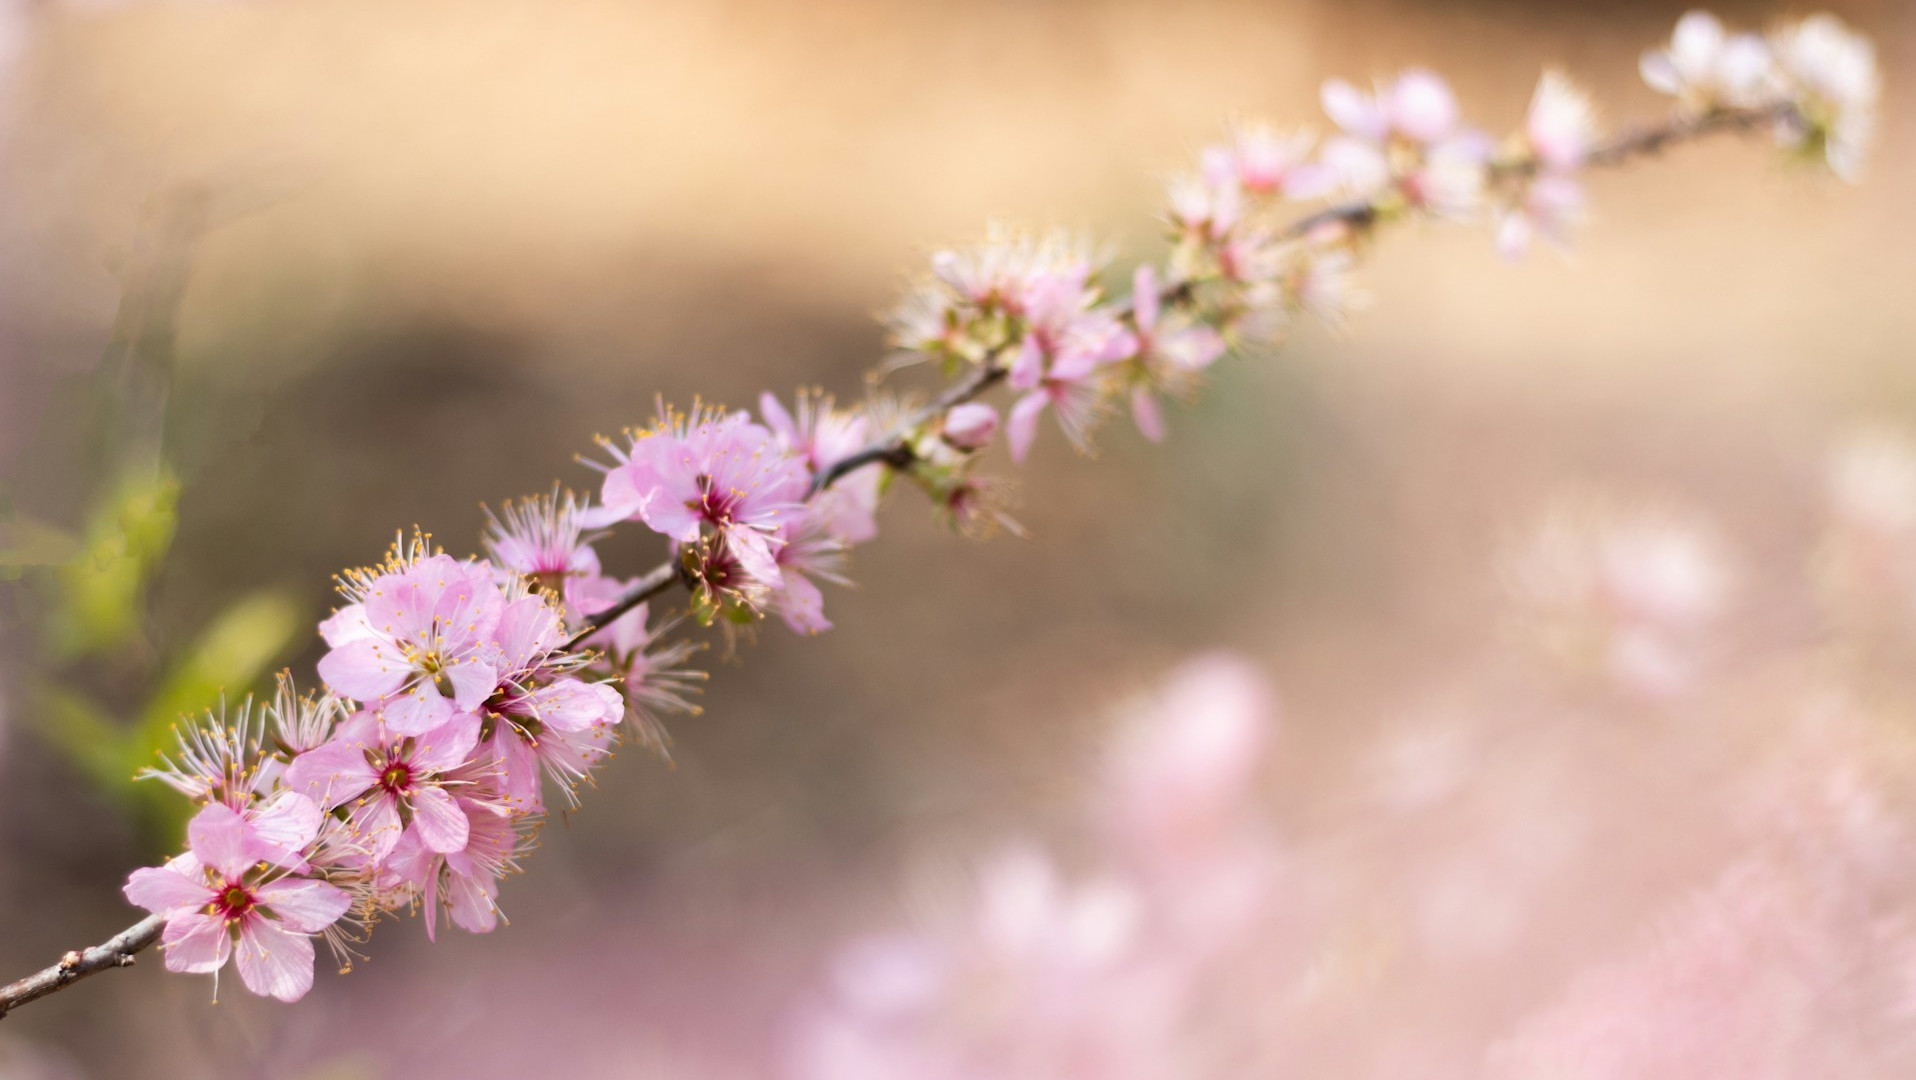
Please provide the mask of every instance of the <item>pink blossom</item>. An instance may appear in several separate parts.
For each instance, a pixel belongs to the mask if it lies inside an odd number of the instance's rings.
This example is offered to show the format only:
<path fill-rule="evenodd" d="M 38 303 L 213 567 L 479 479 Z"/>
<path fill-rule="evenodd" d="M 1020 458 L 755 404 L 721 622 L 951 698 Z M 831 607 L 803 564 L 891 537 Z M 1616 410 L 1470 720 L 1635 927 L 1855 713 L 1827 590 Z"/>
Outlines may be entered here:
<path fill-rule="evenodd" d="M 529 580 L 564 601 L 569 611 L 580 617 L 593 615 L 610 606 L 617 593 L 608 587 L 586 526 L 593 517 L 593 509 L 568 492 L 562 495 L 555 489 L 552 494 L 506 504 L 498 515 L 488 510 L 489 528 L 485 542 L 493 563 L 500 571 Z"/>
<path fill-rule="evenodd" d="M 1821 13 L 1780 29 L 1771 37 L 1780 80 L 1784 80 L 1797 106 L 1798 117 L 1783 129 L 1804 148 L 1814 151 L 1819 145 L 1830 169 L 1843 179 L 1856 180 L 1875 127 L 1875 112 L 1882 85 L 1872 43 L 1833 16 Z"/>
<path fill-rule="evenodd" d="M 803 461 L 810 479 L 839 462 L 865 449 L 870 436 L 866 417 L 834 408 L 832 398 L 818 393 L 800 393 L 795 400 L 795 414 L 787 411 L 769 392 L 760 396 L 761 412 L 784 452 Z M 877 535 L 875 516 L 883 473 L 876 469 L 862 469 L 840 477 L 830 488 L 814 493 L 809 500 L 810 511 L 836 539 L 847 545 L 867 542 Z"/>
<path fill-rule="evenodd" d="M 1231 145 L 1207 148 L 1202 157 L 1204 177 L 1215 187 L 1231 182 L 1244 191 L 1257 196 L 1280 194 L 1293 198 L 1310 198 L 1323 193 L 1322 173 L 1309 159 L 1314 138 L 1306 131 L 1283 136 L 1268 126 L 1254 124 L 1237 127 Z"/>
<path fill-rule="evenodd" d="M 1348 134 L 1379 145 L 1396 136 L 1415 143 L 1434 144 L 1456 135 L 1459 116 L 1457 104 L 1445 80 L 1428 70 L 1414 69 L 1401 74 L 1387 87 L 1379 86 L 1374 94 L 1366 94 L 1341 78 L 1327 81 L 1321 89 L 1321 100 L 1327 114 Z"/>
<path fill-rule="evenodd" d="M 1156 272 L 1148 263 L 1135 271 L 1133 290 L 1133 319 L 1137 348 L 1135 360 L 1140 377 L 1133 387 L 1131 400 L 1134 420 L 1140 432 L 1153 441 L 1162 440 L 1164 431 L 1157 400 L 1158 393 L 1187 393 L 1196 376 L 1227 351 L 1225 340 L 1214 328 L 1196 324 L 1181 312 L 1164 315 Z"/>
<path fill-rule="evenodd" d="M 845 545 L 832 534 L 824 516 L 810 506 L 797 520 L 786 522 L 790 532 L 777 554 L 781 574 L 779 584 L 768 591 L 767 604 L 796 633 L 815 634 L 831 628 L 832 624 L 823 614 L 823 596 L 813 578 L 847 586 L 850 582 L 844 575 Z"/>
<path fill-rule="evenodd" d="M 601 497 L 609 513 L 635 520 L 684 545 L 696 542 L 705 526 L 726 538 L 744 573 L 766 585 L 777 584 L 778 572 L 774 554 L 777 528 L 805 497 L 808 481 L 803 462 L 783 451 L 769 430 L 752 422 L 747 415 L 697 406 L 689 416 L 662 408 L 655 428 L 633 435 L 626 451 L 613 450 L 616 462 L 606 473 Z"/>
<path fill-rule="evenodd" d="M 501 878 L 517 869 L 517 858 L 528 842 L 516 815 L 500 812 L 498 800 L 462 800 L 458 803 L 471 825 L 467 844 L 457 852 L 439 852 L 426 845 L 418 834 L 407 832 L 382 865 L 382 883 L 387 890 L 405 897 L 418 896 L 424 907 L 428 939 L 434 941 L 441 907 L 453 924 L 472 933 L 487 933 L 496 928 L 500 917 L 496 902 Z"/>
<path fill-rule="evenodd" d="M 1085 449 L 1100 403 L 1100 382 L 1107 364 L 1134 355 L 1138 343 L 1109 309 L 1097 305 L 1095 292 L 1076 276 L 1049 276 L 1033 282 L 1026 291 L 1025 308 L 1029 324 L 1018 355 L 1010 368 L 1009 385 L 1025 394 L 1015 403 L 1006 426 L 1013 459 L 1022 462 L 1035 435 L 1038 418 L 1047 407 L 1055 408 L 1067 437 L 1080 449 Z"/>
<path fill-rule="evenodd" d="M 1514 205 L 1505 208 L 1499 219 L 1496 242 L 1499 252 L 1508 258 L 1517 258 L 1526 252 L 1534 239 L 1540 238 L 1558 247 L 1567 247 L 1570 228 L 1584 219 L 1586 202 L 1583 185 L 1577 180 L 1561 175 L 1542 175 L 1534 178 L 1523 187 Z"/>
<path fill-rule="evenodd" d="M 516 812 L 543 811 L 541 772 L 550 775 L 576 806 L 576 785 L 606 758 L 625 707 L 616 689 L 604 683 L 590 683 L 569 673 L 583 666 L 588 657 L 561 651 L 568 636 L 557 613 L 540 596 L 521 596 L 508 603 L 498 628 L 500 682 L 483 706 L 483 718 L 490 732 L 484 744 L 503 770 L 499 785 L 505 805 Z"/>
<path fill-rule="evenodd" d="M 321 633 L 332 648 L 318 663 L 319 674 L 337 694 L 361 701 L 393 733 L 419 736 L 462 715 L 470 716 L 498 682 L 492 634 L 505 603 L 490 566 L 483 562 L 461 562 L 443 554 L 424 557 L 421 544 L 410 557 L 394 557 L 379 571 L 359 571 L 349 576 L 345 592 L 356 601 L 321 624 Z"/>
<path fill-rule="evenodd" d="M 123 890 L 130 901 L 167 918 L 162 940 L 168 971 L 196 973 L 217 973 L 234 954 L 242 981 L 251 992 L 292 1003 L 312 988 L 314 954 L 310 936 L 327 930 L 345 914 L 352 903 L 348 893 L 326 882 L 281 874 L 260 860 L 268 853 L 254 842 L 241 815 L 216 802 L 199 811 L 189 826 L 190 851 L 162 867 L 136 870 Z M 309 818 L 317 831 L 317 808 Z M 309 831 L 299 843 L 310 842 L 314 834 Z"/>
<path fill-rule="evenodd" d="M 346 805 L 349 810 L 348 820 L 375 860 L 384 858 L 399 842 L 401 832 L 415 833 L 428 849 L 442 853 L 459 851 L 467 841 L 470 823 L 447 788 L 456 788 L 459 782 L 448 774 L 467 762 L 479 739 L 479 719 L 465 714 L 418 737 L 383 731 L 374 718 L 362 713 L 340 729 L 332 742 L 294 758 L 286 772 L 286 786 L 309 797 L 327 812 Z"/>
<path fill-rule="evenodd" d="M 1229 235 L 1239 225 L 1243 212 L 1240 182 L 1234 172 L 1226 172 L 1219 175 L 1203 175 L 1178 178 L 1169 189 L 1170 208 L 1173 220 L 1187 232 L 1207 241 L 1218 241 Z"/>
<path fill-rule="evenodd" d="M 1526 115 L 1524 131 L 1526 139 L 1540 166 L 1546 171 L 1565 172 L 1579 168 L 1597 136 L 1595 111 L 1588 97 L 1559 72 L 1547 71 L 1540 80 Z"/>
<path fill-rule="evenodd" d="M 660 626 L 649 626 L 648 604 L 639 604 L 589 639 L 589 644 L 606 650 L 608 667 L 622 682 L 626 713 L 643 743 L 662 754 L 668 741 L 661 716 L 672 714 L 695 714 L 700 710 L 690 701 L 708 675 L 687 666 L 701 646 L 683 639 L 671 640 L 666 636 L 675 624 L 669 621 Z"/>
<path fill-rule="evenodd" d="M 1756 104 L 1772 85 L 1772 60 L 1769 47 L 1755 34 L 1727 35 L 1719 19 L 1704 11 L 1690 11 L 1679 20 L 1668 46 L 1644 52 L 1639 65 L 1641 76 L 1653 89 L 1677 97 L 1682 108 L 1699 113 L 1715 106 L 1746 106 Z"/>
<path fill-rule="evenodd" d="M 1275 706 L 1264 679 L 1244 661 L 1223 653 L 1192 659 L 1167 678 L 1165 685 L 1137 709 L 1114 755 L 1109 780 L 1113 830 L 1130 849 L 1156 859 L 1186 859 L 1213 845 L 1244 816 L 1254 779 L 1263 762 Z"/>

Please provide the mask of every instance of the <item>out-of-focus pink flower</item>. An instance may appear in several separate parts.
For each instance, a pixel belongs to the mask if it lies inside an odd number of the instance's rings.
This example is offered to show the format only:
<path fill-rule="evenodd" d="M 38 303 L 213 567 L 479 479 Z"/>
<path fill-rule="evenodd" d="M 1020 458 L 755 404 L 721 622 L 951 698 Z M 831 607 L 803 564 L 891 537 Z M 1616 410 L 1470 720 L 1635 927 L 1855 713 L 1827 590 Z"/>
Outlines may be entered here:
<path fill-rule="evenodd" d="M 1525 118 L 1524 133 L 1530 149 L 1545 171 L 1566 172 L 1580 168 L 1597 137 L 1595 110 L 1587 95 L 1558 71 L 1547 71 L 1540 79 Z"/>
<path fill-rule="evenodd" d="M 1414 69 L 1401 74 L 1387 86 L 1379 86 L 1372 95 L 1339 78 L 1327 81 L 1321 89 L 1321 101 L 1326 112 L 1345 132 L 1369 142 L 1381 144 L 1396 136 L 1415 143 L 1434 144 L 1448 139 L 1457 133 L 1459 116 L 1456 101 L 1446 81 L 1428 70 Z"/>
<path fill-rule="evenodd" d="M 1262 677 L 1244 661 L 1222 653 L 1191 660 L 1166 679 L 1164 688 L 1139 706 L 1117 748 L 1108 782 L 1113 830 L 1126 846 L 1155 860 L 1193 857 L 1233 830 L 1245 814 L 1253 777 L 1263 765 L 1275 703 Z"/>
<path fill-rule="evenodd" d="M 131 902 L 167 917 L 162 939 L 168 971 L 196 973 L 217 973 L 235 954 L 242 981 L 251 992 L 289 1002 L 298 1000 L 312 987 L 314 952 L 310 936 L 326 931 L 346 913 L 352 902 L 348 892 L 322 881 L 285 875 L 263 861 L 270 854 L 253 840 L 242 816 L 223 804 L 213 803 L 200 811 L 189 826 L 189 852 L 160 867 L 134 871 L 123 891 Z M 316 808 L 310 818 L 316 833 L 319 819 Z M 301 846 L 314 838 L 310 831 L 299 842 Z"/>
<path fill-rule="evenodd" d="M 1592 666 L 1623 690 L 1655 697 L 1677 693 L 1692 686 L 1708 643 L 1708 632 L 1729 602 L 1731 578 L 1728 561 L 1709 532 L 1680 513 L 1650 508 L 1623 511 L 1592 499 L 1566 499 L 1547 516 L 1542 526 L 1505 566 L 1520 615 L 1539 641 L 1573 666 Z"/>
<path fill-rule="evenodd" d="M 1140 432 L 1153 441 L 1161 441 L 1164 430 L 1157 399 L 1159 395 L 1188 393 L 1199 374 L 1225 353 L 1226 344 L 1221 334 L 1207 326 L 1198 325 L 1181 312 L 1164 315 L 1156 271 L 1147 263 L 1135 271 L 1132 299 L 1137 351 L 1134 360 L 1137 372 L 1132 391 L 1132 414 Z"/>
<path fill-rule="evenodd" d="M 319 662 L 318 673 L 335 693 L 360 701 L 393 733 L 413 737 L 446 724 L 459 715 L 470 716 L 496 684 L 498 675 L 492 636 L 505 602 L 488 563 L 461 562 L 443 554 L 425 556 L 423 542 L 416 541 L 411 555 L 394 555 L 383 568 L 350 573 L 345 590 L 355 601 L 321 624 L 321 633 L 332 648 Z"/>
<path fill-rule="evenodd" d="M 823 612 L 824 598 L 814 579 L 845 585 L 850 583 L 844 575 L 845 543 L 833 534 L 824 516 L 808 505 L 800 515 L 786 523 L 785 542 L 776 553 L 781 573 L 779 584 L 768 590 L 765 603 L 768 609 L 779 615 L 792 631 L 803 634 L 817 634 L 833 627 Z"/>
<path fill-rule="evenodd" d="M 1256 196 L 1283 195 L 1294 199 L 1311 198 L 1323 193 L 1323 172 L 1309 159 L 1314 138 L 1307 131 L 1284 135 L 1265 125 L 1251 124 L 1238 126 L 1231 144 L 1208 148 L 1202 156 L 1203 175 L 1214 187 L 1233 182 L 1244 191 Z"/>
<path fill-rule="evenodd" d="M 1797 106 L 1801 123 L 1795 136 L 1810 150 L 1820 149 L 1831 170 L 1844 179 L 1857 180 L 1867 148 L 1874 134 L 1876 109 L 1881 83 L 1873 46 L 1868 38 L 1851 30 L 1835 16 L 1821 13 L 1782 28 L 1771 36 L 1779 76 Z"/>
<path fill-rule="evenodd" d="M 1085 450 L 1101 404 L 1100 385 L 1108 365 L 1134 355 L 1138 342 L 1109 309 L 1097 304 L 1096 294 L 1083 279 L 1072 276 L 1051 276 L 1038 279 L 1027 286 L 1024 307 L 1028 324 L 1018 356 L 1010 367 L 1009 385 L 1025 393 L 1012 408 L 1006 427 L 1013 461 L 1023 461 L 1034 438 L 1039 417 L 1047 407 L 1056 409 L 1061 427 L 1074 446 Z"/>
<path fill-rule="evenodd" d="M 1527 252 L 1534 240 L 1540 238 L 1559 248 L 1568 247 L 1570 229 L 1584 219 L 1586 204 L 1584 188 L 1578 180 L 1562 175 L 1539 175 L 1525 184 L 1513 205 L 1506 207 L 1499 216 L 1496 243 L 1499 252 L 1507 258 L 1515 259 Z"/>

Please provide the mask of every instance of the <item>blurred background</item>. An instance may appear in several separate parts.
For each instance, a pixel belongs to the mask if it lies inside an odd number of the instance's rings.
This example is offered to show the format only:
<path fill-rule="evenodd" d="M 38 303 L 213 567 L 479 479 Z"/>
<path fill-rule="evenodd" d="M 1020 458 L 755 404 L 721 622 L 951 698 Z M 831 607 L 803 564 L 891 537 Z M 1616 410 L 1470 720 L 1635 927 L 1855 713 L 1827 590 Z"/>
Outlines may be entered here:
<path fill-rule="evenodd" d="M 1686 5 L 1292 0 L 1256 3 L 924 2 L 73 2 L 13 2 L 0 29 L 5 125 L 0 151 L 0 500 L 16 565 L 56 564 L 111 533 L 117 578 L 50 624 L 48 573 L 8 571 L 0 727 L 0 976 L 19 976 L 133 921 L 118 885 L 159 854 L 169 823 L 127 783 L 126 732 L 267 684 L 279 663 L 310 679 L 334 571 L 376 559 L 398 529 L 420 524 L 453 551 L 476 550 L 484 503 L 597 478 L 572 457 L 651 412 L 654 396 L 745 404 L 813 384 L 856 399 L 885 347 L 875 318 L 933 247 L 976 239 L 990 220 L 1070 227 L 1110 241 L 1119 263 L 1159 254 L 1163 183 L 1238 118 L 1323 127 L 1316 86 L 1425 64 L 1452 78 L 1469 120 L 1500 132 L 1518 123 L 1541 68 L 1557 64 L 1591 88 L 1609 125 L 1663 114 L 1635 68 Z M 1376 303 L 1343 339 L 1310 329 L 1277 356 L 1227 360 L 1157 448 L 1114 423 L 1087 460 L 1047 431 L 1020 479 L 1026 539 L 961 540 L 902 491 L 827 608 L 838 629 L 808 640 L 770 624 L 732 660 L 714 648 L 704 715 L 676 723 L 675 765 L 624 753 L 501 896 L 510 929 L 428 943 L 417 924 L 384 926 L 366 963 L 290 1008 L 160 971 L 158 957 L 23 1010 L 0 1025 L 0 1076 L 508 1077 L 563 1061 L 579 1076 L 773 1076 L 785 1019 L 838 938 L 902 919 L 1000 836 L 1031 833 L 1068 848 L 1116 706 L 1194 649 L 1231 647 L 1269 673 L 1284 705 L 1268 796 L 1274 829 L 1300 846 L 1365 836 L 1372 757 L 1403 725 L 1501 694 L 1498 552 L 1565 487 L 1621 491 L 1694 507 L 1734 546 L 1741 602 L 1725 636 L 1754 656 L 1801 644 L 1829 447 L 1859 423 L 1916 432 L 1913 102 L 1898 74 L 1916 49 L 1916 10 L 1884 0 L 1829 5 L 1876 40 L 1887 86 L 1879 145 L 1859 188 L 1783 170 L 1761 142 L 1722 141 L 1592 179 L 1593 216 L 1569 256 L 1503 262 L 1480 229 L 1400 229 L 1362 272 Z M 1621 809 L 1538 872 L 1565 917 L 1422 957 L 1375 1006 L 1407 1032 L 1452 1023 L 1464 1046 L 1549 994 L 1579 962 L 1569 941 L 1628 937 L 1673 890 L 1719 865 L 1714 808 L 1696 785 L 1751 735 L 1683 734 L 1686 757 L 1567 742 Z M 129 279 L 152 312 L 178 305 L 173 370 L 160 382 L 113 357 L 154 323 L 114 319 Z M 1320 1046 L 1328 1074 L 1389 1074 L 1382 1039 Z M 1595 719 L 1614 742 L 1673 720 L 1660 709 L 1610 709 Z M 631 531 L 601 551 L 628 574 L 659 558 Z M 119 465 L 142 440 L 161 446 L 171 473 L 128 477 Z M 1729 22 L 1759 26 L 1779 9 L 1740 2 L 1715 8 Z M 1659 822 L 1702 821 L 1677 839 Z"/>

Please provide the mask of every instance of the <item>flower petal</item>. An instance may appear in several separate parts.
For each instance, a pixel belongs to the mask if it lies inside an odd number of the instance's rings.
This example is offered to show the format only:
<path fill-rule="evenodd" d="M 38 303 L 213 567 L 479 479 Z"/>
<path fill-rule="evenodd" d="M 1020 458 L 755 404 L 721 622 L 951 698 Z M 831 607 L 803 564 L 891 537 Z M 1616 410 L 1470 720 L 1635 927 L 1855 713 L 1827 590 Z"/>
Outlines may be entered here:
<path fill-rule="evenodd" d="M 464 812 L 446 792 L 437 787 L 423 787 L 413 793 L 411 803 L 413 814 L 413 827 L 418 833 L 420 839 L 429 850 L 444 853 L 464 850 L 469 836 L 470 824 Z"/>
<path fill-rule="evenodd" d="M 378 774 L 365 758 L 365 742 L 342 735 L 329 742 L 294 758 L 284 774 L 283 783 L 294 792 L 303 794 L 324 810 L 330 810 L 359 796 L 376 783 Z"/>
<path fill-rule="evenodd" d="M 230 880 L 238 878 L 255 859 L 248 840 L 247 824 L 242 816 L 222 803 L 212 803 L 201 810 L 190 823 L 188 829 L 189 843 L 195 855 L 205 864 L 214 868 Z"/>
<path fill-rule="evenodd" d="M 214 894 L 202 881 L 191 878 L 168 866 L 143 868 L 132 871 L 122 892 L 129 901 L 157 914 L 196 909 L 210 902 Z"/>
<path fill-rule="evenodd" d="M 1041 391 L 1028 394 L 1019 400 L 1011 409 L 1007 422 L 1007 439 L 1013 462 L 1022 463 L 1027 455 L 1035 437 L 1039 417 L 1050 399 Z"/>
<path fill-rule="evenodd" d="M 242 982 L 254 993 L 291 1003 L 300 1000 L 313 986 L 314 951 L 311 939 L 305 935 L 289 931 L 267 919 L 256 917 L 247 920 L 241 929 L 236 960 Z"/>
<path fill-rule="evenodd" d="M 261 886 L 255 891 L 260 905 L 277 917 L 280 923 L 288 929 L 303 933 L 317 933 L 332 925 L 351 907 L 351 898 L 345 891 L 326 882 L 309 879 L 282 878 Z"/>
<path fill-rule="evenodd" d="M 181 973 L 209 973 L 219 970 L 227 961 L 231 942 L 225 926 L 219 918 L 197 912 L 189 912 L 170 917 L 162 935 L 166 970 Z"/>
<path fill-rule="evenodd" d="M 411 673 L 411 668 L 400 659 L 390 644 L 378 638 L 362 637 L 348 640 L 329 651 L 317 664 L 318 674 L 334 692 L 342 696 L 359 700 L 379 699 L 399 689 Z"/>
<path fill-rule="evenodd" d="M 287 789 L 249 815 L 248 822 L 255 855 L 286 869 L 305 870 L 306 863 L 300 852 L 317 836 L 324 814 L 310 797 Z"/>

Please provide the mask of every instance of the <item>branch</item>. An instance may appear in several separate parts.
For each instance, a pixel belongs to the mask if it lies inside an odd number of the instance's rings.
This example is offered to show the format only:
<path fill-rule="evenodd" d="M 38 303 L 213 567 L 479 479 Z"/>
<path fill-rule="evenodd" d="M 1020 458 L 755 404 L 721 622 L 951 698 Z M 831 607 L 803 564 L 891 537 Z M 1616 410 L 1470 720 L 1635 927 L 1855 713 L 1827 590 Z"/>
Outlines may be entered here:
<path fill-rule="evenodd" d="M 583 629 L 561 646 L 561 651 L 574 651 L 587 639 L 632 609 L 676 585 L 691 586 L 678 559 L 672 557 L 633 582 L 614 605 L 587 618 Z"/>
<path fill-rule="evenodd" d="M 1694 117 L 1625 133 L 1593 147 L 1584 159 L 1587 167 L 1617 167 L 1688 140 L 1721 132 L 1746 133 L 1768 125 L 1791 120 L 1799 115 L 1793 102 L 1754 108 L 1719 109 Z M 807 497 L 815 496 L 853 472 L 880 462 L 893 469 L 907 469 L 916 459 L 908 434 L 956 406 L 980 397 L 1007 377 L 1008 369 L 990 361 L 907 418 L 901 430 L 831 464 L 815 476 Z M 674 584 L 691 585 L 676 559 L 669 559 L 644 575 L 610 608 L 587 619 L 586 628 L 565 644 L 569 650 L 636 606 L 669 590 Z M 1374 223 L 1381 213 L 1378 201 L 1374 198 L 1335 204 L 1293 220 L 1276 234 L 1280 240 L 1300 240 L 1322 226 L 1340 222 L 1358 228 Z M 1489 165 L 1492 177 L 1525 178 L 1539 171 L 1538 159 L 1529 155 Z M 1165 302 L 1189 299 L 1190 283 L 1175 282 L 1165 285 Z"/>
<path fill-rule="evenodd" d="M 163 915 L 154 914 L 122 931 L 100 945 L 68 952 L 56 964 L 37 973 L 0 988 L 0 1020 L 14 1007 L 45 997 L 98 972 L 133 966 L 137 954 L 158 942 L 165 924 Z"/>

